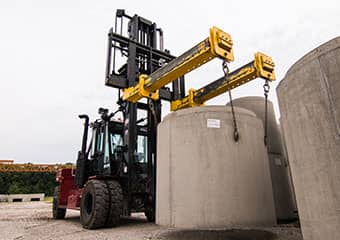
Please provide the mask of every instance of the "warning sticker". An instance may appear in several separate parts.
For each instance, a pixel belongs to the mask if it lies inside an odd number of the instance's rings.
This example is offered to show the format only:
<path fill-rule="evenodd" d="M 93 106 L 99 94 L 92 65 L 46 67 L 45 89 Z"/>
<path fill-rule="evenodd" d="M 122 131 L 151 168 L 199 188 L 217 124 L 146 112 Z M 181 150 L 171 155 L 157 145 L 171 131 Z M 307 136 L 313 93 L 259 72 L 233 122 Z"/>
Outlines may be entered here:
<path fill-rule="evenodd" d="M 207 119 L 207 128 L 220 128 L 221 123 L 219 119 Z"/>

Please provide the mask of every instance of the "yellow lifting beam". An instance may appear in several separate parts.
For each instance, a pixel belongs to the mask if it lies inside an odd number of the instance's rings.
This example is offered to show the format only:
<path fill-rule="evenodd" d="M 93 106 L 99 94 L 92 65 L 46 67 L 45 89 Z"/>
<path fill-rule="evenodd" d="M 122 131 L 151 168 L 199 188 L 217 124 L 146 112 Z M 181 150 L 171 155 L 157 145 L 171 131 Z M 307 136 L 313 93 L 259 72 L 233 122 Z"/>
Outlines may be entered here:
<path fill-rule="evenodd" d="M 123 94 L 123 99 L 132 102 L 136 102 L 144 97 L 150 98 L 156 100 L 160 99 L 158 93 L 159 89 L 189 72 L 208 62 L 217 56 L 227 62 L 233 61 L 234 59 L 232 47 L 233 43 L 230 35 L 224 32 L 220 29 L 216 27 L 211 27 L 209 37 L 204 40 L 189 50 L 149 75 L 139 75 L 139 83 L 135 86 L 124 89 Z"/>
<path fill-rule="evenodd" d="M 189 94 L 185 97 L 179 100 L 171 101 L 171 111 L 175 111 L 180 109 L 202 105 L 205 102 L 231 89 L 235 88 L 248 82 L 254 79 L 259 77 L 269 81 L 275 80 L 274 63 L 271 57 L 267 56 L 263 53 L 257 52 L 253 61 L 234 71 L 229 73 L 227 77 L 223 77 L 197 90 L 191 89 L 189 90 Z"/>

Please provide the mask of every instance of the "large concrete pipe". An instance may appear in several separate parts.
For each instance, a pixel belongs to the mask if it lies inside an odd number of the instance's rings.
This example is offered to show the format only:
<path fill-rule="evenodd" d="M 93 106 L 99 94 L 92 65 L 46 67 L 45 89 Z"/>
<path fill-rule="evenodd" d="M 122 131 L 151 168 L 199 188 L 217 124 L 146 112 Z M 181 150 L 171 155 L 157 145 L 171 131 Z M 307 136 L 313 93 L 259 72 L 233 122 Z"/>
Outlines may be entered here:
<path fill-rule="evenodd" d="M 174 112 L 165 117 L 158 127 L 158 150 L 156 218 L 156 224 L 174 227 L 201 228 L 212 227 L 272 225 L 276 220 L 267 154 L 263 140 L 263 129 L 261 121 L 250 111 L 239 108 L 235 108 L 238 121 L 238 126 L 241 137 L 238 142 L 234 142 L 233 131 L 233 122 L 230 108 L 225 106 L 208 106 L 206 107 L 197 107 Z"/>
<path fill-rule="evenodd" d="M 340 239 L 340 136 L 340 36 L 320 46 L 306 55 L 291 67 L 277 89 L 281 114 L 281 120 L 291 166 L 303 236 L 305 240 L 331 240 Z"/>
<path fill-rule="evenodd" d="M 276 119 L 272 102 L 268 100 L 267 121 L 268 136 L 267 137 L 267 149 L 268 153 L 270 170 L 272 182 L 275 205 L 277 220 L 291 220 L 296 218 L 295 196 L 294 195 L 293 186 L 290 177 L 290 169 L 283 148 L 281 134 Z M 264 125 L 265 123 L 265 102 L 264 97 L 253 96 L 249 97 L 244 97 L 233 100 L 234 106 L 245 108 L 255 113 L 257 117 L 261 119 Z"/>

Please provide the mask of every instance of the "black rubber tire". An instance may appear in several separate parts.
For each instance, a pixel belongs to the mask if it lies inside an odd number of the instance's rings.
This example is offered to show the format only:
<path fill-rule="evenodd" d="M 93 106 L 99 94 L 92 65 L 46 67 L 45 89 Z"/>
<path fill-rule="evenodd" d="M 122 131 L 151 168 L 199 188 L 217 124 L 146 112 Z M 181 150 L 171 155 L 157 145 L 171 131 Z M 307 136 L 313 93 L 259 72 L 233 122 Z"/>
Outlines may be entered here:
<path fill-rule="evenodd" d="M 146 217 L 149 222 L 155 222 L 155 212 L 154 207 L 150 206 L 146 206 L 145 211 L 144 213 Z"/>
<path fill-rule="evenodd" d="M 64 219 L 66 214 L 66 209 L 64 208 L 58 208 L 59 204 L 60 186 L 56 186 L 54 191 L 53 198 L 52 210 L 53 214 L 53 218 L 56 219 Z"/>
<path fill-rule="evenodd" d="M 123 194 L 121 186 L 118 181 L 107 181 L 107 185 L 109 189 L 110 193 L 110 205 L 108 218 L 106 224 L 107 227 L 114 227 L 118 225 L 119 225 L 121 214 L 122 216 L 123 210 Z"/>
<path fill-rule="evenodd" d="M 104 181 L 96 180 L 89 180 L 86 184 L 83 191 L 81 200 L 80 205 L 80 220 L 83 227 L 87 229 L 92 229 L 99 228 L 105 226 L 108 218 L 109 210 L 109 191 L 107 185 Z"/>

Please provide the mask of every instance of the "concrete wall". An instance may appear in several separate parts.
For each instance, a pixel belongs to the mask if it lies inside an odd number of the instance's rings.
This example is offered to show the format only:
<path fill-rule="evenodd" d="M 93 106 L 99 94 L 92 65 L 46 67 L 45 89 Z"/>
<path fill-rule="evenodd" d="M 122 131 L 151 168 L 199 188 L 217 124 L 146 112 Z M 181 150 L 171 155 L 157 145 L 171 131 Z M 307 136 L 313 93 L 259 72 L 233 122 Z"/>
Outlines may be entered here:
<path fill-rule="evenodd" d="M 16 201 L 21 202 L 38 201 L 43 201 L 44 199 L 45 194 L 43 193 L 39 193 L 37 194 L 14 194 L 4 195 L 0 195 L 0 202 L 12 202 Z"/>
<path fill-rule="evenodd" d="M 8 195 L 0 194 L 0 202 L 8 202 Z"/>
<path fill-rule="evenodd" d="M 211 227 L 270 225 L 275 224 L 275 214 L 273 196 L 266 150 L 263 141 L 263 130 L 261 120 L 255 117 L 254 113 L 244 109 L 236 108 L 240 138 L 239 142 L 234 142 L 232 118 L 230 108 L 225 106 L 209 106 L 205 107 L 197 107 L 174 112 L 165 117 L 158 127 L 158 150 L 156 220 L 157 224 L 174 227 L 202 228 Z"/>
<path fill-rule="evenodd" d="M 278 220 L 288 220 L 296 218 L 295 196 L 290 179 L 290 170 L 287 159 L 285 157 L 281 135 L 276 119 L 272 102 L 268 100 L 268 112 L 267 117 L 268 125 L 267 148 L 268 153 L 270 170 L 272 182 L 276 213 Z M 249 97 L 244 97 L 233 100 L 234 106 L 245 108 L 255 113 L 257 117 L 261 119 L 264 125 L 265 119 L 265 101 L 264 97 L 253 96 Z"/>
<path fill-rule="evenodd" d="M 340 239 L 340 139 L 339 135 L 340 113 L 340 37 L 328 42 L 307 54 L 291 67 L 277 89 L 281 114 L 281 121 L 286 142 L 296 194 L 303 235 L 305 240 L 331 240 Z"/>

